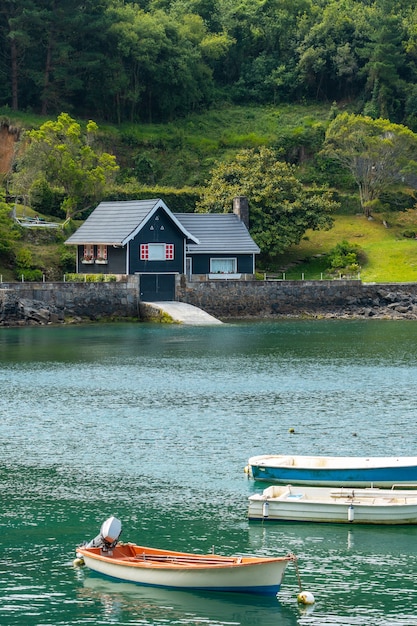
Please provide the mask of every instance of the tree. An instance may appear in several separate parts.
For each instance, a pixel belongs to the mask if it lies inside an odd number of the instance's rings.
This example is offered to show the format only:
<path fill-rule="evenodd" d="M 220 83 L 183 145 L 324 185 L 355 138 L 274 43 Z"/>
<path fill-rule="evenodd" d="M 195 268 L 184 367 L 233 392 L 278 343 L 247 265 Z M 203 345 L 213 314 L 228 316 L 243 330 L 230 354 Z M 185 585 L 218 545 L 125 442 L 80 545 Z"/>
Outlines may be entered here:
<path fill-rule="evenodd" d="M 0 71 L 2 78 L 0 89 L 0 103 L 6 103 L 15 110 L 32 109 L 39 110 L 43 116 L 52 111 L 57 112 L 70 107 L 85 112 L 89 94 L 94 93 L 97 84 L 108 81 L 105 71 L 113 56 L 108 54 L 109 46 L 108 31 L 111 25 L 106 9 L 111 0 L 3 0 L 0 6 Z M 100 77 L 95 84 L 89 84 L 98 65 L 100 69 Z"/>
<path fill-rule="evenodd" d="M 376 119 L 347 113 L 343 113 L 335 118 L 330 124 L 327 130 L 324 144 L 323 153 L 336 160 L 349 170 L 358 186 L 361 206 L 366 216 L 370 216 L 372 207 L 384 192 L 391 191 L 400 186 L 404 187 L 408 184 L 415 187 L 412 177 L 417 159 L 417 135 L 404 126 L 395 124 L 383 119 Z"/>
<path fill-rule="evenodd" d="M 311 0 L 295 0 L 290 3 L 280 0 L 242 0 L 238 2 L 227 0 L 218 0 L 219 23 L 224 31 L 233 41 L 226 58 L 214 66 L 214 75 L 218 84 L 230 87 L 229 92 L 236 101 L 273 102 L 284 99 L 294 88 L 294 78 L 293 74 L 296 43 L 298 39 L 299 22 L 302 17 L 311 13 Z"/>
<path fill-rule="evenodd" d="M 20 238 L 21 234 L 17 225 L 16 221 L 11 218 L 10 206 L 5 202 L 4 191 L 0 190 L 0 259 L 2 263 L 7 265 L 13 261 L 15 255 L 14 251 L 15 247 L 15 242 Z"/>
<path fill-rule="evenodd" d="M 307 229 L 329 228 L 333 223 L 329 213 L 337 207 L 327 190 L 322 193 L 306 190 L 296 176 L 296 167 L 278 160 L 274 151 L 264 146 L 258 150 L 244 150 L 237 154 L 231 162 L 218 163 L 212 172 L 212 177 L 203 193 L 197 209 L 217 212 L 229 212 L 234 196 L 244 196 L 248 198 L 250 209 L 250 232 L 265 257 L 271 258 L 281 253 L 291 245 L 299 243 Z"/>
<path fill-rule="evenodd" d="M 103 195 L 107 187 L 119 169 L 114 156 L 104 152 L 100 154 L 94 150 L 92 146 L 98 128 L 95 122 L 89 121 L 86 127 L 86 133 L 82 131 L 81 126 L 66 113 L 62 113 L 55 121 L 48 121 L 37 130 L 28 131 L 23 137 L 23 155 L 17 162 L 17 171 L 12 180 L 13 191 L 17 195 L 30 195 L 31 188 L 43 180 L 53 187 L 61 187 L 67 196 L 62 205 L 68 219 L 86 209 L 86 203 L 97 202 Z"/>
<path fill-rule="evenodd" d="M 37 65 L 32 72 L 32 79 L 36 86 L 41 105 L 41 115 L 47 115 L 50 111 L 55 113 L 75 106 L 78 111 L 85 111 L 85 94 L 94 91 L 94 85 L 90 85 L 91 74 L 99 64 L 101 71 L 101 80 L 105 82 L 108 63 L 108 33 L 111 23 L 106 14 L 108 0 L 36 0 L 39 10 L 43 6 L 38 36 L 36 40 L 39 48 Z"/>
<path fill-rule="evenodd" d="M 357 53 L 367 61 L 359 74 L 366 76 L 365 94 L 369 99 L 364 108 L 364 113 L 375 118 L 379 117 L 402 120 L 404 111 L 404 92 L 405 82 L 402 76 L 407 70 L 403 41 L 405 37 L 402 24 L 402 19 L 396 15 L 384 15 L 383 9 L 378 14 L 376 22 L 377 26 L 372 33 L 371 40 Z"/>
<path fill-rule="evenodd" d="M 26 81 L 24 57 L 33 44 L 33 39 L 30 33 L 30 26 L 34 19 L 34 15 L 36 12 L 36 6 L 32 0 L 21 0 L 19 3 L 12 0 L 3 0 L 0 9 L 0 35 L 2 42 L 2 59 L 4 59 L 4 64 L 2 67 L 2 82 L 5 82 L 5 75 L 10 82 L 10 103 L 13 110 L 17 111 L 21 105 L 20 98 L 22 86 Z"/>
<path fill-rule="evenodd" d="M 304 17 L 300 24 L 299 36 L 302 37 L 297 49 L 297 65 L 298 83 L 302 92 L 313 98 L 339 99 L 353 96 L 357 83 L 358 60 L 355 51 L 356 46 L 361 35 L 361 30 L 358 23 L 355 19 L 357 11 L 356 5 L 348 0 L 343 3 L 331 1 L 322 7 L 318 6 L 314 15 Z"/>

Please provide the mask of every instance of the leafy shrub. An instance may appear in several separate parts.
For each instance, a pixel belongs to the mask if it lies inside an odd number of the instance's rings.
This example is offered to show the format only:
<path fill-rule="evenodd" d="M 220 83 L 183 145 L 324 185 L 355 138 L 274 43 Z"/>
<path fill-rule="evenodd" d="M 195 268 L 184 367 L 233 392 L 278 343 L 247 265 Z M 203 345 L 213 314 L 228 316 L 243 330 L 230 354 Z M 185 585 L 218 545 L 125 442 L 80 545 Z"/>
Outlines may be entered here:
<path fill-rule="evenodd" d="M 75 252 L 68 249 L 66 249 L 61 252 L 60 259 L 60 267 L 64 273 L 70 272 L 74 269 L 75 265 Z"/>
<path fill-rule="evenodd" d="M 344 240 L 329 251 L 328 257 L 330 273 L 342 273 L 347 275 L 357 273 L 360 269 L 360 261 L 363 256 L 363 252 L 357 244 L 352 244 L 345 240 Z"/>
<path fill-rule="evenodd" d="M 99 273 L 101 274 L 88 274 L 67 273 L 65 276 L 65 282 L 74 282 L 78 283 L 89 282 L 116 282 L 118 278 L 114 275 L 106 274 Z"/>
<path fill-rule="evenodd" d="M 30 250 L 26 248 L 21 248 L 16 254 L 16 263 L 15 274 L 17 279 L 26 282 L 41 282 L 43 279 L 43 274 L 42 270 L 37 268 L 33 266 L 32 258 L 32 254 Z"/>
<path fill-rule="evenodd" d="M 30 193 L 31 208 L 36 212 L 61 218 L 65 218 L 65 212 L 60 208 L 65 197 L 63 192 L 51 188 L 51 186 L 44 180 L 38 180 L 33 183 Z"/>
<path fill-rule="evenodd" d="M 83 275 L 74 273 L 65 273 L 65 282 L 84 282 L 84 279 Z"/>
<path fill-rule="evenodd" d="M 154 184 L 158 174 L 156 170 L 156 165 L 155 160 L 144 152 L 141 152 L 133 156 L 133 165 L 132 172 L 137 179 L 143 184 Z"/>
<path fill-rule="evenodd" d="M 32 254 L 30 250 L 26 248 L 21 248 L 16 254 L 16 265 L 18 271 L 25 269 L 30 269 L 32 265 Z"/>
<path fill-rule="evenodd" d="M 25 282 L 42 282 L 43 278 L 43 272 L 39 269 L 27 269 L 29 268 L 22 269 L 16 268 L 16 275 L 17 279 L 22 280 Z"/>
<path fill-rule="evenodd" d="M 137 184 L 135 185 L 127 185 L 123 187 L 113 187 L 111 191 L 107 194 L 105 200 L 110 201 L 116 201 L 139 200 L 153 198 L 161 198 L 173 212 L 193 212 L 197 203 L 200 198 L 201 190 L 198 188 L 187 188 L 177 189 L 172 187 L 150 186 L 141 186 Z"/>
<path fill-rule="evenodd" d="M 104 274 L 86 274 L 85 277 L 85 282 L 104 282 Z"/>

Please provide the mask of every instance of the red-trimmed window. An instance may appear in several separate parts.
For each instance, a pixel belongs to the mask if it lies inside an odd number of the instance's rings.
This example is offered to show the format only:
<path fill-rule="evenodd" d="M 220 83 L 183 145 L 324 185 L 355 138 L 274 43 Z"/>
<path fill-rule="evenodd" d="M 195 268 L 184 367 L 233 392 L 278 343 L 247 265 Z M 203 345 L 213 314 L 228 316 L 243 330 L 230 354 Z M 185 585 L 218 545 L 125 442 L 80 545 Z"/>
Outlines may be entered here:
<path fill-rule="evenodd" d="M 104 260 L 107 260 L 107 245 L 98 245 L 97 248 L 97 258 Z"/>
<path fill-rule="evenodd" d="M 85 244 L 84 247 L 84 251 L 83 256 L 84 260 L 92 260 L 94 257 L 94 246 L 91 244 Z"/>
<path fill-rule="evenodd" d="M 156 243 L 150 243 L 148 244 L 140 244 L 140 260 L 149 261 L 174 260 L 174 244 Z"/>
<path fill-rule="evenodd" d="M 149 245 L 147 244 L 141 244 L 140 247 L 140 260 L 148 260 L 149 258 Z"/>

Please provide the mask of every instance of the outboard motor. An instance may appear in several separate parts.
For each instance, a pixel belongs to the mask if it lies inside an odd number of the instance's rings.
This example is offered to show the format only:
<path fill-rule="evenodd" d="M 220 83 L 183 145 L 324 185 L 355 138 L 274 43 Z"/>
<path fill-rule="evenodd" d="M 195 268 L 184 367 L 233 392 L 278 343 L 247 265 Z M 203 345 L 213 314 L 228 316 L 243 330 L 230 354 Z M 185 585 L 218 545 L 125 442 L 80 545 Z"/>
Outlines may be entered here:
<path fill-rule="evenodd" d="M 100 534 L 88 543 L 86 547 L 99 547 L 106 551 L 114 548 L 117 544 L 122 531 L 122 525 L 120 521 L 116 517 L 112 516 L 105 521 L 102 525 L 100 530 Z"/>

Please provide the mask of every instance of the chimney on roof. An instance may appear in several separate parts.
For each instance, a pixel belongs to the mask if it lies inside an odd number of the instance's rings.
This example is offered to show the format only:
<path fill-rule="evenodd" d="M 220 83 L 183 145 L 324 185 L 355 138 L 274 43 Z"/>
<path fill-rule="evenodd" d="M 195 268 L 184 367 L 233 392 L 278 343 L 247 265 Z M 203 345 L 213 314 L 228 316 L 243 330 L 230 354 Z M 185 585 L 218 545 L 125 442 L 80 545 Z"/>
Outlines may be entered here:
<path fill-rule="evenodd" d="M 249 208 L 248 201 L 247 197 L 243 196 L 238 196 L 233 199 L 233 213 L 237 215 L 244 224 L 249 231 Z"/>

